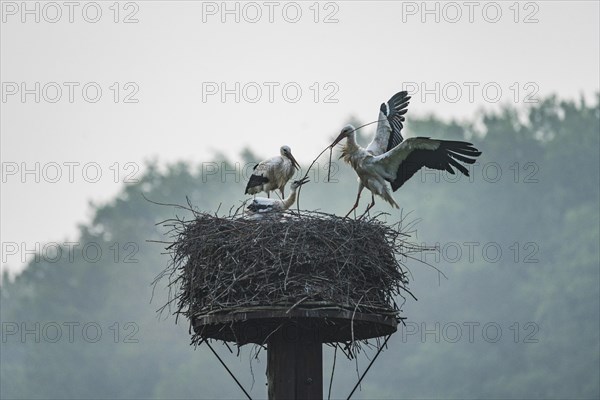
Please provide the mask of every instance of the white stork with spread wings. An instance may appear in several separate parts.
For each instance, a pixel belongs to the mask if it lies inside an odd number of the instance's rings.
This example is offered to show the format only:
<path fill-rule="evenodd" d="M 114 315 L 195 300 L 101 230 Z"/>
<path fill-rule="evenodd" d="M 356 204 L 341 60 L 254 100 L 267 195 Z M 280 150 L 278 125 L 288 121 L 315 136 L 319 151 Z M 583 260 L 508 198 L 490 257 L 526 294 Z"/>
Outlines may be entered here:
<path fill-rule="evenodd" d="M 292 154 L 289 146 L 282 146 L 280 149 L 280 155 L 261 162 L 255 165 L 253 173 L 250 178 L 245 190 L 245 194 L 256 194 L 265 191 L 270 199 L 270 191 L 279 189 L 281 193 L 281 197 L 284 198 L 284 187 L 294 174 L 295 170 L 299 169 L 299 165 Z"/>
<path fill-rule="evenodd" d="M 305 176 L 303 179 L 294 181 L 291 186 L 291 192 L 288 198 L 282 200 L 259 197 L 254 198 L 251 204 L 247 207 L 249 214 L 260 215 L 264 216 L 264 215 L 282 212 L 290 208 L 296 202 L 296 192 L 297 188 L 310 181 Z"/>
<path fill-rule="evenodd" d="M 340 157 L 354 168 L 359 178 L 359 188 L 355 204 L 346 216 L 357 208 L 362 190 L 366 187 L 372 192 L 372 200 L 365 213 L 375 204 L 375 194 L 383 198 L 394 207 L 399 208 L 397 204 L 392 197 L 390 189 L 387 183 L 391 183 L 391 188 L 394 192 L 400 187 L 420 169 L 424 167 L 447 171 L 452 174 L 456 173 L 453 167 L 469 177 L 469 171 L 460 162 L 472 164 L 481 153 L 470 143 L 459 141 L 450 141 L 421 137 L 409 138 L 403 141 L 401 133 L 410 98 L 406 91 L 401 91 L 390 98 L 389 102 L 381 104 L 378 124 L 375 136 L 367 148 L 363 148 L 356 143 L 354 126 L 350 125 L 345 126 L 330 147 L 337 145 L 340 141 L 346 138 L 346 142 Z"/>

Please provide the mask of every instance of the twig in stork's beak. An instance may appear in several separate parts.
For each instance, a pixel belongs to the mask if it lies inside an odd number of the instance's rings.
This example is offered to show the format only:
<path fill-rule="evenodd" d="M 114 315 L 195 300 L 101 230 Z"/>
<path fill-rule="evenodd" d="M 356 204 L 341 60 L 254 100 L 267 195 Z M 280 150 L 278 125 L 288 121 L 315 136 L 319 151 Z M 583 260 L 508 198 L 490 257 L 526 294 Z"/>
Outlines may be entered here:
<path fill-rule="evenodd" d="M 332 148 L 337 145 L 340 141 L 347 137 L 347 133 L 343 132 L 341 132 L 331 145 L 328 147 Z"/>
<path fill-rule="evenodd" d="M 333 148 L 331 145 L 329 148 L 329 156 L 328 169 L 327 182 L 330 182 L 331 164 L 332 152 Z"/>

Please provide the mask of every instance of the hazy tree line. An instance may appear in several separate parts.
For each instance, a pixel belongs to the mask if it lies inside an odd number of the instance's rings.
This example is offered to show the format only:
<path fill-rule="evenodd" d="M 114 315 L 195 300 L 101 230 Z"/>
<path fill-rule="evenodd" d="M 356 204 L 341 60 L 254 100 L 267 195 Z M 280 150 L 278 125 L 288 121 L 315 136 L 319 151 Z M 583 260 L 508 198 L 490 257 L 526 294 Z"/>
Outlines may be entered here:
<path fill-rule="evenodd" d="M 484 152 L 469 178 L 457 178 L 445 173 L 419 173 L 395 194 L 406 222 L 417 228 L 411 241 L 439 246 L 439 252 L 428 252 L 419 256 L 445 274 L 414 260 L 405 260 L 412 273 L 411 289 L 419 299 L 403 306 L 408 325 L 395 335 L 370 372 L 355 398 L 598 398 L 600 345 L 599 172 L 600 102 L 563 101 L 552 96 L 528 108 L 507 107 L 498 112 L 479 115 L 476 120 L 444 122 L 434 117 L 408 117 L 406 134 L 470 140 Z M 243 179 L 204 173 L 199 165 L 180 163 L 162 167 L 149 162 L 139 183 L 124 186 L 120 194 L 107 204 L 95 205 L 93 222 L 79 227 L 79 248 L 101 249 L 102 256 L 75 251 L 31 261 L 14 281 L 5 276 L 0 290 L 2 330 L 0 378 L 2 398 L 239 398 L 243 396 L 207 349 L 190 347 L 187 322 L 155 313 L 167 299 L 167 289 L 160 284 L 152 298 L 151 282 L 168 261 L 161 245 L 149 241 L 164 240 L 165 229 L 155 223 L 186 212 L 146 201 L 141 194 L 157 202 L 184 204 L 187 196 L 198 209 L 225 213 L 243 199 Z M 352 170 L 338 161 L 331 182 L 325 182 L 325 156 L 301 196 L 301 208 L 343 213 L 352 206 L 357 184 Z M 265 397 L 264 351 L 254 360 L 251 347 L 244 347 L 238 359 L 223 346 L 216 347 L 256 398 Z M 336 397 L 346 396 L 357 378 L 356 365 L 338 357 L 333 392 Z M 397 221 L 402 214 L 379 201 L 378 210 L 389 212 L 388 221 Z M 242 154 L 242 164 L 262 159 L 248 150 Z M 235 170 L 234 162 L 216 157 L 216 163 Z M 332 351 L 326 350 L 325 373 L 330 373 Z M 362 356 L 357 367 L 362 370 L 369 361 Z M 312 157 L 297 156 L 306 166 Z M 358 138 L 366 146 L 367 136 Z M 369 198 L 364 194 L 362 209 Z"/>

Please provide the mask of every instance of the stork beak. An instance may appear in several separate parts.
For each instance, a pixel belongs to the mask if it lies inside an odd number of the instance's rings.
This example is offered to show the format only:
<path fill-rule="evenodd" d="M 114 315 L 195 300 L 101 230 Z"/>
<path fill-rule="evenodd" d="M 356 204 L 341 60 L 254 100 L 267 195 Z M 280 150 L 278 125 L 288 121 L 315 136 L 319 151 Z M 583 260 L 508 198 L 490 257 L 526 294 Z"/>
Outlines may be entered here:
<path fill-rule="evenodd" d="M 304 177 L 304 178 L 298 181 L 298 185 L 300 186 L 306 183 L 310 182 L 311 181 L 307 178 L 309 177 Z"/>
<path fill-rule="evenodd" d="M 297 171 L 298 169 L 299 171 L 300 167 L 298 163 L 292 154 L 290 152 L 289 156 L 290 160 L 291 160 L 292 164 Z"/>
<path fill-rule="evenodd" d="M 335 146 L 342 140 L 346 137 L 346 134 L 342 132 L 338 136 L 334 141 L 329 147 L 333 148 Z"/>

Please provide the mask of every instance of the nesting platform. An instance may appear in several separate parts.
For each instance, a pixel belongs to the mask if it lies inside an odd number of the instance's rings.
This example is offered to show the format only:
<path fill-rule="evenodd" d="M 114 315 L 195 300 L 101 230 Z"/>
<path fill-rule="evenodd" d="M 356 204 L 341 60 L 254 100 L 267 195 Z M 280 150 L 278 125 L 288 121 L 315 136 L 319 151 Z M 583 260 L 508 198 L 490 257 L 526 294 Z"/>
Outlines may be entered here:
<path fill-rule="evenodd" d="M 216 314 L 195 318 L 192 323 L 196 334 L 204 338 L 209 338 L 231 342 L 241 345 L 250 343 L 265 344 L 274 332 L 282 331 L 284 336 L 292 340 L 298 336 L 298 331 L 302 332 L 302 336 L 308 336 L 321 343 L 352 342 L 356 340 L 365 340 L 394 333 L 397 329 L 398 320 L 394 316 L 371 313 L 356 313 L 347 310 L 298 308 L 291 310 L 282 309 L 276 310 L 272 309 L 266 310 L 257 307 L 255 310 L 250 309 L 221 314 Z"/>

